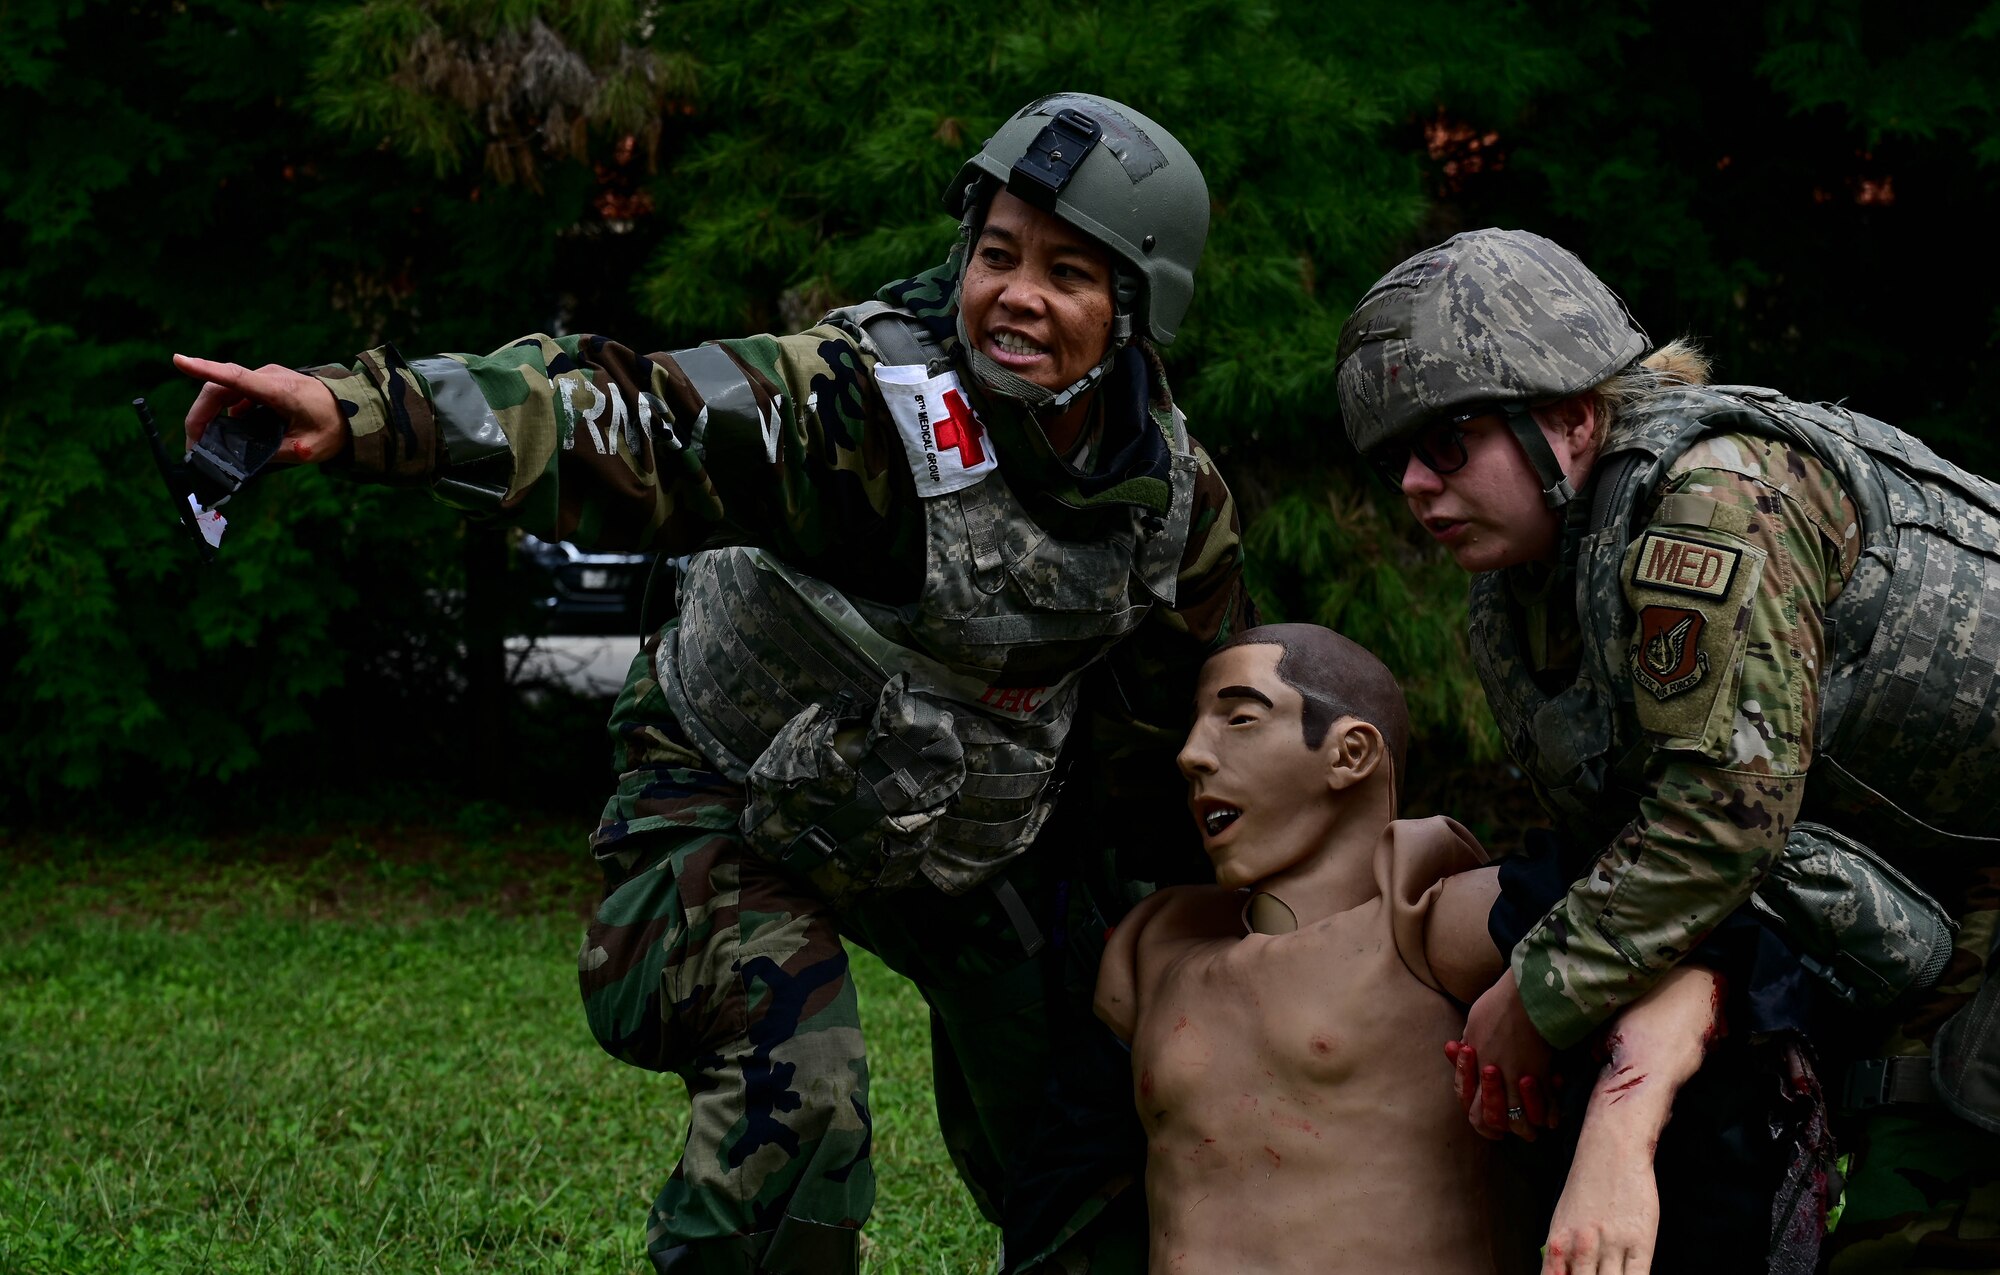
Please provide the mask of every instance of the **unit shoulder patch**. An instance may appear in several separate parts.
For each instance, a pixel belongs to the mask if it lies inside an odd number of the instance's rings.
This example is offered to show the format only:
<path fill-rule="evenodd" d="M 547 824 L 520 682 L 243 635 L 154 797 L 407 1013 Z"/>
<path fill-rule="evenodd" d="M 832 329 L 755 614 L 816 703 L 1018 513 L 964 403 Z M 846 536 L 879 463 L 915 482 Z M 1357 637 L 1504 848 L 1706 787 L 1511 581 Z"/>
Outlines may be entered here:
<path fill-rule="evenodd" d="M 1706 619 L 1702 613 L 1691 609 L 1663 606 L 1646 606 L 1640 610 L 1638 640 L 1632 648 L 1631 661 L 1635 679 L 1661 701 L 1695 688 L 1709 671 L 1708 654 L 1700 649 L 1699 641 Z"/>
<path fill-rule="evenodd" d="M 1738 549 L 1688 537 L 1656 531 L 1647 531 L 1632 562 L 1630 581 L 1633 585 L 1715 599 L 1727 598 L 1742 558 L 1742 552 Z"/>
<path fill-rule="evenodd" d="M 1627 548 L 1620 570 L 1631 623 L 1623 660 L 1638 725 L 1655 746 L 1695 752 L 1720 760 L 1730 750 L 1755 601 L 1768 557 L 1766 548 L 1725 531 L 1673 523 L 1646 527 Z"/>

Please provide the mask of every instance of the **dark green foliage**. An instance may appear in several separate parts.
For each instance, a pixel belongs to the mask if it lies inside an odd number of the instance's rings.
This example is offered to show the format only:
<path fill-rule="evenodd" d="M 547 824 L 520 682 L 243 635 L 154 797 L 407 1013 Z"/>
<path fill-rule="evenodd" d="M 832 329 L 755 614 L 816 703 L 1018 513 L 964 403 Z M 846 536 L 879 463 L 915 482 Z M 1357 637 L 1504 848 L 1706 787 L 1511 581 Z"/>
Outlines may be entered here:
<path fill-rule="evenodd" d="M 1718 380 L 1774 386 L 1796 397 L 1842 401 L 1918 433 L 1956 459 L 1988 474 L 2000 473 L 2000 309 L 1988 237 L 2000 214 L 2000 12 L 1989 3 L 1950 2 L 1913 8 L 1866 0 L 1796 0 L 1762 7 L 1703 2 L 1639 8 L 1547 0 L 1536 7 L 1575 38 L 1576 74 L 1517 120 L 1453 108 L 1498 134 L 1503 169 L 1468 176 L 1447 206 L 1455 225 L 1508 224 L 1538 229 L 1575 250 L 1623 294 L 1657 341 L 1691 332 L 1716 354 Z"/>
<path fill-rule="evenodd" d="M 1443 93 L 1515 112 L 1559 70 L 1560 56 L 1519 10 L 1473 8 L 1440 22 L 1443 6 L 1186 3 L 1047 4 L 946 8 L 913 0 L 865 6 L 823 0 L 802 4 L 697 3 L 677 7 L 666 40 L 695 54 L 704 128 L 661 187 L 662 248 L 642 286 L 649 313 L 675 333 L 704 334 L 782 323 L 788 296 L 799 315 L 868 295 L 884 280 L 943 254 L 953 227 L 939 211 L 943 191 L 968 153 L 1021 103 L 1064 86 L 1122 99 L 1168 124 L 1201 160 L 1214 198 L 1211 236 L 1190 324 L 1170 354 L 1182 399 L 1208 442 L 1311 437 L 1299 424 L 1326 419 L 1334 337 L 1347 300 L 1373 279 L 1378 258 L 1415 232 L 1426 210 L 1424 165 L 1393 133 Z M 1511 53 L 1495 65 L 1485 55 L 1495 47 Z"/>
<path fill-rule="evenodd" d="M 1483 751 L 1492 743 L 1459 658 L 1462 580 L 1404 540 L 1394 511 L 1358 501 L 1331 397 L 1334 336 L 1352 298 L 1398 258 L 1461 227 L 1525 224 L 1575 248 L 1621 290 L 1657 339 L 1692 331 L 1719 355 L 1721 377 L 1837 399 L 1918 430 L 1954 457 L 2000 472 L 2000 316 L 1986 235 L 1997 209 L 1996 10 L 1962 0 L 1910 9 L 1871 0 L 1791 0 L 1776 6 L 1235 2 L 966 5 L 702 0 L 656 8 L 617 0 L 418 0 L 147 3 L 111 10 L 65 0 L 30 0 L 0 13 L 0 208 L 10 249 L 0 253 L 0 606 L 9 679 L 0 691 L 0 795 L 134 787 L 236 773 L 253 789 L 446 772 L 456 743 L 459 551 L 455 522 L 420 498 L 288 475 L 238 503 L 223 566 L 197 572 L 146 469 L 125 400 L 152 392 L 170 422 L 189 399 L 164 366 L 173 348 L 255 362 L 339 361 L 387 337 L 409 352 L 483 348 L 542 327 L 605 331 L 648 349 L 796 323 L 938 257 L 953 231 L 937 200 L 962 158 L 1016 105 L 1061 86 L 1121 97 L 1172 126 L 1204 164 L 1214 197 L 1212 238 L 1193 311 L 1168 363 L 1198 434 L 1239 474 L 1265 599 L 1288 616 L 1329 619 L 1384 650 L 1432 728 Z"/>
<path fill-rule="evenodd" d="M 246 503 L 236 526 L 245 549 L 217 571 L 196 575 L 125 403 L 134 393 L 161 394 L 165 352 L 182 339 L 233 352 L 254 344 L 278 357 L 326 321 L 325 290 L 306 287 L 310 263 L 288 258 L 298 193 L 281 174 L 289 148 L 283 133 L 243 138 L 231 124 L 238 111 L 279 97 L 286 67 L 303 62 L 302 30 L 245 5 L 200 8 L 179 19 L 143 14 L 94 32 L 87 60 L 65 55 L 88 17 L 79 6 L 33 6 L 17 19 L 40 28 L 30 52 L 13 43 L 4 92 L 9 117 L 0 193 L 18 252 L 0 275 L 0 357 L 8 390 L 0 415 L 0 504 L 6 532 L 0 574 L 8 616 L 5 750 L 10 776 L 25 786 L 91 787 L 129 768 L 194 769 L 199 755 L 225 773 L 247 766 L 267 739 L 305 726 L 300 702 L 339 676 L 325 650 L 327 614 L 352 603 L 353 589 L 334 574 L 298 581 L 307 550 L 294 528 L 342 516 L 346 503 L 323 482 L 292 483 L 281 501 Z M 224 671 L 242 681 L 243 713 L 201 709 Z M 227 261 L 218 250 L 228 242 L 257 245 L 258 260 Z"/>
<path fill-rule="evenodd" d="M 1500 757 L 1500 742 L 1470 662 L 1466 641 L 1467 611 L 1463 572 L 1434 546 L 1419 547 L 1405 512 L 1387 491 L 1338 470 L 1309 477 L 1278 497 L 1258 516 L 1246 535 L 1249 581 L 1265 622 L 1311 622 L 1335 628 L 1381 656 L 1404 686 L 1415 731 L 1446 745 L 1461 745 L 1471 761 L 1491 761 Z"/>
<path fill-rule="evenodd" d="M 0 593 L 7 681 L 0 688 L 0 799 L 38 798 L 44 809 L 104 813 L 105 804 L 61 793 L 116 790 L 127 807 L 160 785 L 263 771 L 202 798 L 275 810 L 302 791 L 389 781 L 434 768 L 458 713 L 457 520 L 417 496 L 357 489 L 316 474 L 286 474 L 234 501 L 221 563 L 200 569 L 143 449 L 129 399 L 145 393 L 171 436 L 193 392 L 167 365 L 175 349 L 256 364 L 338 361 L 390 334 L 410 348 L 453 346 L 549 324 L 559 302 L 553 287 L 513 288 L 509 271 L 547 280 L 560 272 L 559 228 L 574 224 L 592 175 L 575 163 L 551 168 L 541 194 L 451 184 L 317 124 L 298 102 L 323 47 L 315 23 L 337 5 L 274 7 L 219 2 L 120 10 L 112 21 L 87 5 L 10 5 L 0 59 L 0 102 L 11 123 L 0 143 L 0 205 L 13 249 L 0 259 Z"/>

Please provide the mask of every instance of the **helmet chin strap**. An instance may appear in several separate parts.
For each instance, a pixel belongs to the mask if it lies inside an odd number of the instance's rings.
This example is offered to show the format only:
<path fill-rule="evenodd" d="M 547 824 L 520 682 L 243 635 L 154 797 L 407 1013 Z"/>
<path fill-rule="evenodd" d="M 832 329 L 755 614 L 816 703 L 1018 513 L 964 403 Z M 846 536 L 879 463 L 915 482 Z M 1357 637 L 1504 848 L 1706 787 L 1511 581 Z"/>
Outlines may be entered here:
<path fill-rule="evenodd" d="M 976 347 L 969 337 L 962 309 L 957 317 L 957 333 L 974 374 L 983 387 L 992 393 L 1022 401 L 1037 415 L 1058 415 L 1099 383 L 1110 368 L 1124 342 L 1115 340 L 1108 347 L 1104 358 L 1082 377 L 1058 392 L 1034 383 L 1004 367 Z"/>
<path fill-rule="evenodd" d="M 1541 482 L 1544 502 L 1552 510 L 1560 511 L 1576 498 L 1575 489 L 1565 474 L 1529 408 L 1523 405 L 1508 405 L 1504 410 L 1507 423 Z"/>
<path fill-rule="evenodd" d="M 956 331 L 976 379 L 989 392 L 1023 402 L 1037 416 L 1059 415 L 1102 381 L 1121 350 L 1130 342 L 1133 328 L 1132 315 L 1137 305 L 1142 280 L 1120 262 L 1114 265 L 1114 314 L 1111 337 L 1102 361 L 1061 391 L 1038 385 L 1004 367 L 976 346 L 968 334 L 963 305 L 963 279 L 961 275 Z M 970 184 L 966 191 L 967 211 L 959 226 L 968 266 L 986 206 Z"/>

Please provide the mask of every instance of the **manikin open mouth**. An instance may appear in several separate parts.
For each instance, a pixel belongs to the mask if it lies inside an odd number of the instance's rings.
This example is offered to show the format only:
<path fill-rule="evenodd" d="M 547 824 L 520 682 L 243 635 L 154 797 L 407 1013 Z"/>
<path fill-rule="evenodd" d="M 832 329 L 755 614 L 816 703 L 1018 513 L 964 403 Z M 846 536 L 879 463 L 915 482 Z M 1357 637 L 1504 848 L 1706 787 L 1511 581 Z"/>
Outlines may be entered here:
<path fill-rule="evenodd" d="M 1237 808 L 1225 806 L 1218 806 L 1205 811 L 1202 816 L 1202 822 L 1207 834 L 1211 837 L 1215 836 L 1239 818 L 1242 812 Z"/>

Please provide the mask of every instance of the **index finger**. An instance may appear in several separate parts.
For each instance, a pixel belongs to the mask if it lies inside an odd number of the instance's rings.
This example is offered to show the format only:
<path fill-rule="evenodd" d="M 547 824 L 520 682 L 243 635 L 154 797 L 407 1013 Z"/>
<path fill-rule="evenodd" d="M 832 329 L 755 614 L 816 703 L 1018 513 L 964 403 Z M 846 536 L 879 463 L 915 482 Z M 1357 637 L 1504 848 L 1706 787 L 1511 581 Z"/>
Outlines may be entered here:
<path fill-rule="evenodd" d="M 1483 1136 L 1495 1140 L 1503 1138 L 1510 1128 L 1506 1112 L 1507 1100 L 1507 1087 L 1498 1065 L 1488 1064 L 1480 1069 L 1477 1101 L 1469 1114 L 1474 1128 Z"/>
<path fill-rule="evenodd" d="M 1478 1086 L 1477 1059 L 1476 1051 L 1470 1045 L 1460 1042 L 1453 1063 L 1453 1077 L 1454 1093 L 1464 1114 L 1470 1119 Z"/>
<path fill-rule="evenodd" d="M 283 397 L 287 387 L 275 377 L 265 372 L 249 369 L 235 363 L 225 363 L 176 353 L 172 360 L 178 370 L 194 378 L 225 386 L 261 402 L 272 403 Z"/>

